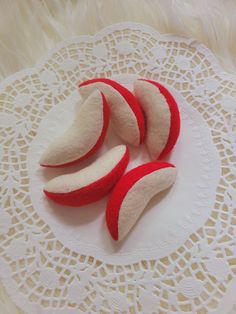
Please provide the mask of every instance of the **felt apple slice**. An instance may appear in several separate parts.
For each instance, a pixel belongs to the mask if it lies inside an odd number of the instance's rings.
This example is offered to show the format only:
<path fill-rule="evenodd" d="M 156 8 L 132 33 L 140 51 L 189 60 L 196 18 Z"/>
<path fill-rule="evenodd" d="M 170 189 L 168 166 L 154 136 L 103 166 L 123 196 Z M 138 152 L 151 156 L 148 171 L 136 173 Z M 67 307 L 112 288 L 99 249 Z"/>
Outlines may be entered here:
<path fill-rule="evenodd" d="M 132 145 L 137 146 L 141 143 L 144 137 L 145 131 L 145 127 L 144 118 L 140 107 L 136 99 L 132 93 L 127 89 L 113 80 L 104 78 L 96 78 L 84 82 L 79 85 L 79 91 L 82 96 L 86 96 L 90 94 L 94 89 L 99 89 L 105 96 L 109 105 L 111 114 L 111 120 L 115 130 L 120 137 L 127 143 Z"/>
<path fill-rule="evenodd" d="M 62 175 L 55 178 L 48 182 L 44 188 L 44 192 L 47 197 L 60 204 L 71 206 L 76 206 L 76 207 L 92 203 L 100 199 L 106 195 L 120 178 L 126 169 L 129 159 L 129 151 L 125 145 L 120 145 L 113 148 L 106 153 L 89 166 L 75 173 Z"/>
<path fill-rule="evenodd" d="M 156 161 L 145 164 L 133 169 L 124 175 L 119 181 L 115 187 L 108 202 L 106 213 L 106 220 L 107 226 L 111 235 L 114 240 L 120 240 L 124 238 L 136 222 L 151 198 L 158 193 L 170 187 L 174 183 L 176 176 L 176 169 L 172 164 L 165 162 L 160 162 Z"/>
<path fill-rule="evenodd" d="M 145 142 L 151 158 L 155 160 L 164 158 L 173 148 L 178 138 L 180 130 L 180 117 L 177 103 L 169 91 L 164 86 L 154 81 L 141 79 L 134 82 L 134 91 L 138 101 L 142 108 L 146 119 L 146 135 Z"/>
<path fill-rule="evenodd" d="M 109 109 L 105 97 L 97 90 L 92 93 L 85 101 L 82 105 L 73 123 L 67 131 L 50 145 L 49 146 L 40 159 L 40 165 L 46 167 L 62 167 L 72 165 L 83 160 L 92 155 L 99 149 L 103 142 L 106 134 L 109 122 Z"/>

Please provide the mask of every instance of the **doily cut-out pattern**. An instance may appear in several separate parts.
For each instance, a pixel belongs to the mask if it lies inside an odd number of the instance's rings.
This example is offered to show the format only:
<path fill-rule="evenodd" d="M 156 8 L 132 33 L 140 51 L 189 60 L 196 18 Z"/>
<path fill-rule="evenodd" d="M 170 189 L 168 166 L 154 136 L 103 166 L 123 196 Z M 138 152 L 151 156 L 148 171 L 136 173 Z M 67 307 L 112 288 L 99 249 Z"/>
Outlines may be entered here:
<path fill-rule="evenodd" d="M 212 54 L 204 47 L 196 43 L 191 39 L 181 38 L 170 35 L 161 35 L 149 27 L 140 24 L 124 23 L 108 27 L 93 37 L 87 36 L 78 37 L 62 43 L 35 67 L 15 74 L 3 82 L 0 89 L 0 209 L 1 213 L 0 232 L 0 276 L 10 296 L 27 313 L 117 313 L 219 313 L 232 311 L 235 302 L 236 272 L 236 193 L 236 78 L 222 72 Z M 49 224 L 42 219 L 32 204 L 29 188 L 28 153 L 31 144 L 37 135 L 39 126 L 50 110 L 73 95 L 77 82 L 97 76 L 114 76 L 129 74 L 141 76 L 162 82 L 178 92 L 188 105 L 197 111 L 209 128 L 213 145 L 217 151 L 220 164 L 220 179 L 215 191 L 215 201 L 203 225 L 182 241 L 181 245 L 169 254 L 158 259 L 145 257 L 133 263 L 109 263 L 88 254 L 81 254 L 58 240 Z M 189 214 L 182 227 L 191 229 L 191 223 L 198 212 Z M 209 157 L 209 165 L 213 161 Z"/>

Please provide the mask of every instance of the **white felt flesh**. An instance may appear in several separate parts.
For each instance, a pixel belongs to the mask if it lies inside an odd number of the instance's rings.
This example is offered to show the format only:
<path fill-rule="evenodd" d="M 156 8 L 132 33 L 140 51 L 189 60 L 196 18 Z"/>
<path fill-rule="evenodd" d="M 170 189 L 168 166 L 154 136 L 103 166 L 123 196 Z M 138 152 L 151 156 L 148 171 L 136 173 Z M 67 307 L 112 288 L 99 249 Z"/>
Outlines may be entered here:
<path fill-rule="evenodd" d="M 122 240 L 127 234 L 134 225 L 138 219 L 148 203 L 155 195 L 164 190 L 168 188 L 175 182 L 176 176 L 176 168 L 170 167 L 168 168 L 164 168 L 151 173 L 143 177 L 133 185 L 126 195 L 121 205 L 119 213 L 118 226 L 118 240 Z"/>
<path fill-rule="evenodd" d="M 143 111 L 146 118 L 146 133 L 145 142 L 151 158 L 152 160 L 156 160 L 165 147 L 168 141 L 170 129 L 171 118 L 171 114 L 167 103 L 165 97 L 161 94 L 159 88 L 150 83 L 145 81 L 139 80 L 134 81 L 134 91 L 140 105 Z"/>
<path fill-rule="evenodd" d="M 116 89 L 105 83 L 101 82 L 92 83 L 81 87 L 79 89 L 82 97 L 86 96 L 96 89 L 99 89 L 105 96 L 109 104 L 111 116 L 111 120 L 115 130 L 120 137 L 127 143 L 136 146 L 140 145 L 140 133 L 137 121 L 135 115 L 122 95 Z"/>
<path fill-rule="evenodd" d="M 53 142 L 47 149 L 42 156 L 40 160 L 41 165 L 55 166 L 68 163 L 77 160 L 85 155 L 94 147 L 98 140 L 101 134 L 103 127 L 104 122 L 103 111 L 103 101 L 101 93 L 98 91 L 94 91 L 85 101 L 78 112 L 74 121 L 68 130 L 62 135 Z"/>
<path fill-rule="evenodd" d="M 57 177 L 53 179 L 47 183 L 44 189 L 49 192 L 58 193 L 68 193 L 89 185 L 94 182 L 104 177 L 112 171 L 122 159 L 124 157 L 126 150 L 126 145 L 120 145 L 111 149 L 99 158 L 93 163 L 87 167 L 75 173 L 62 175 Z"/>

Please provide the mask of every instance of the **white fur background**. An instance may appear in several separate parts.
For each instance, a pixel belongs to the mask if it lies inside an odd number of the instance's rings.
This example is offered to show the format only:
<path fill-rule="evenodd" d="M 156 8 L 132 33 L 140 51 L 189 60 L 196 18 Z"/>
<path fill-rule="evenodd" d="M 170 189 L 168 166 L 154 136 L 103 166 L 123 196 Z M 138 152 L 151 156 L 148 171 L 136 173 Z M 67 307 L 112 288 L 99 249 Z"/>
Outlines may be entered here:
<path fill-rule="evenodd" d="M 172 33 L 194 37 L 200 42 L 208 46 L 219 59 L 223 67 L 228 71 L 236 74 L 236 0 L 230 0 L 76 0 L 0 0 L 0 80 L 21 69 L 33 66 L 37 60 L 41 57 L 58 42 L 69 37 L 82 34 L 93 34 L 102 28 L 113 23 L 128 21 L 138 22 L 148 24 L 162 33 Z M 10 300 L 2 286 L 0 284 L 0 314 L 15 314 L 23 313 Z"/>

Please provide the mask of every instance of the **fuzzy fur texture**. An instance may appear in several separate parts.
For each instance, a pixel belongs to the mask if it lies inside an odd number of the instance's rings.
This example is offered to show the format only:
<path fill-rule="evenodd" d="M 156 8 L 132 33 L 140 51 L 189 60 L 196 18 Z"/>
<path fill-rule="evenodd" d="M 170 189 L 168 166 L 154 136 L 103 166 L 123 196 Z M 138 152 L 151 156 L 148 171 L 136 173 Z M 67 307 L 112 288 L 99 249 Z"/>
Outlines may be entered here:
<path fill-rule="evenodd" d="M 132 93 L 127 89 L 125 87 L 110 79 L 104 78 L 98 78 L 90 80 L 84 82 L 79 85 L 79 89 L 80 93 L 83 97 L 87 97 L 90 93 L 96 89 L 99 89 L 105 96 L 109 105 L 110 110 L 111 114 L 111 120 L 115 130 L 120 137 L 127 143 L 132 145 L 137 146 L 141 143 L 144 137 L 145 133 L 145 129 L 144 118 L 140 107 L 136 99 Z"/>
<path fill-rule="evenodd" d="M 58 203 L 63 205 L 74 206 L 76 207 L 89 204 L 98 200 L 105 196 L 120 178 L 124 172 L 128 164 L 129 158 L 129 152 L 125 145 L 120 145 L 113 148 L 106 153 L 89 166 L 75 173 L 63 175 L 56 177 L 47 183 L 44 189 L 44 192 L 47 197 Z"/>
<path fill-rule="evenodd" d="M 80 0 L 76 1 L 66 0 L 57 1 L 53 0 L 44 0 L 40 1 L 30 0 L 0 0 L 0 12 L 5 12 L 1 14 L 0 25 L 0 80 L 4 79 L 9 75 L 24 68 L 32 67 L 46 52 L 54 47 L 56 43 L 73 36 L 80 35 L 94 34 L 101 29 L 113 23 L 130 21 L 147 24 L 153 27 L 161 33 L 171 33 L 193 37 L 210 48 L 220 60 L 222 67 L 235 74 L 236 68 L 236 21 L 235 16 L 236 2 L 219 0 L 210 1 L 202 0 L 197 1 L 189 0 L 147 0 L 143 1 L 137 0 L 96 0 L 90 1 Z M 9 297 L 2 285 L 0 285 L 0 312 L 7 314 L 23 314 L 24 312 L 17 307 Z"/>
<path fill-rule="evenodd" d="M 40 1 L 30 0 L 0 0 L 0 11 L 5 13 L 1 14 L 0 25 L 0 75 L 2 79 L 8 75 L 24 68 L 31 67 L 50 49 L 54 48 L 55 44 L 71 36 L 93 34 L 110 24 L 127 21 L 147 24 L 153 27 L 161 33 L 173 33 L 179 35 L 189 36 L 206 45 L 216 54 L 225 68 L 232 72 L 236 72 L 236 21 L 235 17 L 236 5 L 235 1 L 216 0 L 212 1 L 201 0 L 197 1 L 191 0 L 91 0 L 80 0 L 76 1 L 68 0 L 44 0 Z"/>
<path fill-rule="evenodd" d="M 124 175 L 117 184 L 112 192 L 110 199 L 109 199 L 106 211 L 106 220 L 108 229 L 113 239 L 119 241 L 123 239 L 134 225 L 146 206 L 153 196 L 169 187 L 174 183 L 176 176 L 176 169 L 172 164 L 165 162 L 150 162 L 133 169 Z"/>
<path fill-rule="evenodd" d="M 71 126 L 66 132 L 53 142 L 49 146 L 40 159 L 40 165 L 47 167 L 60 167 L 69 166 L 83 160 L 92 155 L 98 150 L 104 141 L 109 122 L 109 109 L 105 98 L 97 89 L 89 96 L 81 106 L 74 121 Z"/>

